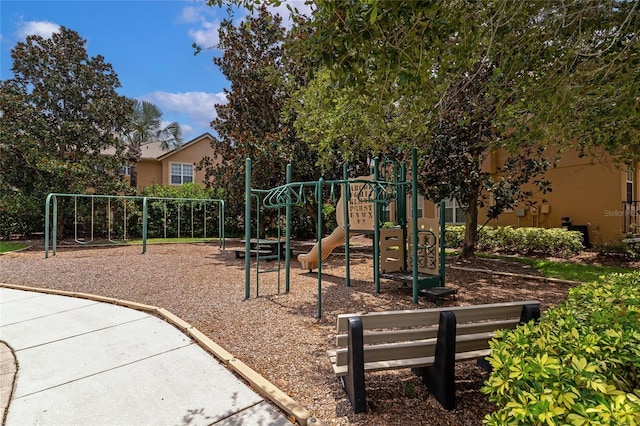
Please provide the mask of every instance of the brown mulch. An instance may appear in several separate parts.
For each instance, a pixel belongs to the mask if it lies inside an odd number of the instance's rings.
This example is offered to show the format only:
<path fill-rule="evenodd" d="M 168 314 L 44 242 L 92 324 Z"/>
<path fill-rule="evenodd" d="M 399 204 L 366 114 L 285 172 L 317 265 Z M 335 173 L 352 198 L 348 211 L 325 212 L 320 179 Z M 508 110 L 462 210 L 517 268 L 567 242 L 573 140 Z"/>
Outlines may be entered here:
<path fill-rule="evenodd" d="M 484 415 L 494 409 L 480 390 L 488 374 L 470 361 L 456 365 L 457 409 L 445 411 L 408 369 L 367 374 L 368 413 L 355 415 L 345 394 L 331 369 L 326 351 L 334 346 L 336 315 L 343 313 L 436 307 L 434 303 L 421 299 L 417 306 L 412 303 L 410 286 L 382 279 L 380 294 L 374 292 L 371 255 L 365 244 L 352 250 L 351 287 L 346 286 L 344 256 L 335 252 L 323 266 L 322 293 L 322 318 L 316 318 L 318 307 L 318 275 L 299 269 L 299 264 L 292 260 L 290 293 L 285 293 L 285 271 L 281 271 L 279 285 L 276 273 L 261 274 L 258 286 L 254 267 L 251 272 L 251 298 L 245 299 L 244 260 L 235 259 L 233 249 L 240 247 L 241 241 L 229 241 L 226 250 L 220 250 L 216 244 L 150 245 L 143 256 L 138 246 L 60 249 L 55 257 L 45 259 L 43 250 L 37 249 L 0 256 L 0 282 L 97 294 L 162 307 L 183 318 L 291 396 L 326 424 L 345 425 L 399 425 L 418 424 L 441 425 L 480 425 Z M 517 263 L 482 259 L 467 261 L 447 259 L 446 285 L 458 289 L 457 299 L 443 301 L 444 306 L 479 304 L 515 300 L 539 300 L 543 310 L 564 300 L 571 285 L 518 277 L 467 271 L 455 267 L 491 270 L 530 275 L 541 275 L 538 271 Z M 300 253 L 309 249 L 308 243 L 293 247 Z"/>

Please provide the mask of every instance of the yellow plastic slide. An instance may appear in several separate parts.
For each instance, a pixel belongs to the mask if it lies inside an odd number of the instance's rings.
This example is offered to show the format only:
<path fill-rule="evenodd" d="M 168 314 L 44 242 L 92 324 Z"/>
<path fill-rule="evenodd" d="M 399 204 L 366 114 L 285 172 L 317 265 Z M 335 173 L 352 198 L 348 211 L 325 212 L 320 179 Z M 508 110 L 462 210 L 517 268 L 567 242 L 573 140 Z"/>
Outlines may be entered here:
<path fill-rule="evenodd" d="M 322 239 L 322 260 L 325 260 L 336 247 L 345 244 L 345 231 L 342 226 L 338 226 L 330 235 Z M 297 258 L 301 265 L 301 269 L 306 269 L 310 271 L 318 267 L 318 245 L 317 242 L 307 254 L 299 254 Z"/>

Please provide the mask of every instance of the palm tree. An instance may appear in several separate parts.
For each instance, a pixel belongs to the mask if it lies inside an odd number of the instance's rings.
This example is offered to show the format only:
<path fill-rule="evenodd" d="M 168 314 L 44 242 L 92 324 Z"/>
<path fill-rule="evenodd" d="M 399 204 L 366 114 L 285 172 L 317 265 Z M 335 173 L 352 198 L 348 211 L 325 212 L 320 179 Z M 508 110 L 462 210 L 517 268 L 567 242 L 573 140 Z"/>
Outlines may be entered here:
<path fill-rule="evenodd" d="M 161 119 L 162 117 L 162 111 L 153 102 L 134 100 L 134 107 L 132 111 L 131 122 L 132 131 L 123 137 L 123 141 L 127 144 L 127 156 L 130 164 L 130 183 L 133 188 L 137 188 L 137 165 L 140 160 L 142 153 L 142 146 L 155 142 L 160 142 L 160 148 L 166 151 L 179 148 L 183 143 L 181 126 L 175 121 L 163 127 Z"/>

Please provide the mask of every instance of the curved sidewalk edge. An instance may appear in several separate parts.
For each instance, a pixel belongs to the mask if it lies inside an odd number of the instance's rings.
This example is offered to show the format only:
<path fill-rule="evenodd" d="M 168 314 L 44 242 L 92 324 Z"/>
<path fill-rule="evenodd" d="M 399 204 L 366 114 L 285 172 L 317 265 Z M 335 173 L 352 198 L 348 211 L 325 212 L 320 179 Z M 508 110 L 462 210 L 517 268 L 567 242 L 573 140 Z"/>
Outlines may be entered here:
<path fill-rule="evenodd" d="M 0 340 L 0 414 L 0 424 L 4 425 L 8 411 L 9 405 L 13 394 L 15 377 L 17 369 L 17 363 L 12 348 L 4 342 Z"/>
<path fill-rule="evenodd" d="M 255 392 L 281 409 L 287 416 L 290 422 L 294 421 L 301 426 L 310 426 L 323 425 L 322 421 L 312 416 L 309 411 L 252 369 L 223 348 L 214 342 L 203 333 L 184 320 L 163 308 L 129 301 L 90 294 L 32 287 L 0 283 L 0 288 L 4 288 L 17 290 L 84 299 L 91 301 L 120 306 L 142 312 L 158 318 L 175 327 L 206 351 L 212 355 L 231 371 L 245 380 Z M 8 411 L 12 411 L 10 406 Z"/>

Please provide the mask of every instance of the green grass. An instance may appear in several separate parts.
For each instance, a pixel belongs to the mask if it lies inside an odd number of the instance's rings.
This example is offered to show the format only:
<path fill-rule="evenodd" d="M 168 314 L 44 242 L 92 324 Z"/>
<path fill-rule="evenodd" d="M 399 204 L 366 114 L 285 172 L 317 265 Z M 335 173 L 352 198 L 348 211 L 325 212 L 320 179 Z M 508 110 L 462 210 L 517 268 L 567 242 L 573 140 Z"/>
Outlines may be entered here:
<path fill-rule="evenodd" d="M 13 251 L 28 247 L 27 243 L 20 242 L 0 241 L 0 253 L 10 252 Z"/>
<path fill-rule="evenodd" d="M 540 271 L 546 278 L 554 278 L 582 282 L 597 282 L 600 276 L 615 273 L 631 273 L 634 269 L 618 267 L 582 264 L 567 262 L 558 262 L 539 259 L 535 259 L 519 257 L 508 257 L 493 255 L 478 254 L 479 257 L 506 259 L 528 265 Z"/>

